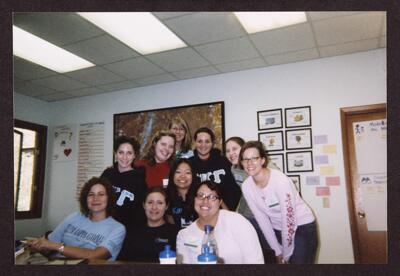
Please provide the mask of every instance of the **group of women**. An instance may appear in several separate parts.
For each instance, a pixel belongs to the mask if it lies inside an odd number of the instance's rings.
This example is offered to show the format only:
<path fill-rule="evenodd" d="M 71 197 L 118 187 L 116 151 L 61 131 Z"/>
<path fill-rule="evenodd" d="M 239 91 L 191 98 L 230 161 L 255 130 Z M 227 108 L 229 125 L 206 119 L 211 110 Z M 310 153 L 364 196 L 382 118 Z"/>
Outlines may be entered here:
<path fill-rule="evenodd" d="M 80 197 L 81 212 L 70 215 L 48 236 L 30 242 L 30 247 L 34 250 L 44 251 L 55 250 L 60 254 L 75 258 L 96 258 L 140 262 L 158 262 L 158 255 L 168 243 L 177 253 L 179 263 L 196 263 L 201 250 L 201 244 L 204 233 L 204 225 L 211 225 L 218 245 L 218 263 L 234 264 L 264 263 L 263 253 L 268 248 L 274 250 L 277 263 L 313 263 L 315 259 L 317 240 L 315 217 L 299 195 L 290 179 L 268 162 L 268 156 L 261 142 L 255 141 L 244 142 L 240 137 L 231 137 L 225 143 L 226 157 L 215 146 L 215 135 L 209 128 L 201 127 L 194 134 L 194 150 L 190 149 L 192 144 L 188 124 L 179 116 L 171 122 L 168 130 L 157 132 L 151 142 L 150 148 L 142 160 L 137 160 L 140 146 L 134 138 L 122 136 L 116 139 L 114 146 L 115 163 L 104 171 L 100 178 L 93 178 L 84 185 Z"/>

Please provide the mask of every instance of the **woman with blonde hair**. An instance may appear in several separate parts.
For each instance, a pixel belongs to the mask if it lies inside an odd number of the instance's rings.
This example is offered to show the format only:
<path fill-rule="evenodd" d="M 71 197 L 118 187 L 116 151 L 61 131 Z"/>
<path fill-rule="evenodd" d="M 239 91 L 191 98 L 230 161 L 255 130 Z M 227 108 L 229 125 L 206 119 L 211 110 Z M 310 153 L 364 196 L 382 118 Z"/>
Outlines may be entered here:
<path fill-rule="evenodd" d="M 190 129 L 187 123 L 182 117 L 178 115 L 172 119 L 168 127 L 175 135 L 176 136 L 175 155 L 176 159 L 183 158 L 189 158 L 193 156 L 192 146 L 192 142 Z"/>
<path fill-rule="evenodd" d="M 155 187 L 162 187 L 167 185 L 170 167 L 174 159 L 174 154 L 176 140 L 175 135 L 171 131 L 167 130 L 161 130 L 156 133 L 153 137 L 150 147 L 142 160 L 135 161 L 135 166 L 140 167 L 144 167 L 146 172 L 146 181 L 148 188 Z"/>

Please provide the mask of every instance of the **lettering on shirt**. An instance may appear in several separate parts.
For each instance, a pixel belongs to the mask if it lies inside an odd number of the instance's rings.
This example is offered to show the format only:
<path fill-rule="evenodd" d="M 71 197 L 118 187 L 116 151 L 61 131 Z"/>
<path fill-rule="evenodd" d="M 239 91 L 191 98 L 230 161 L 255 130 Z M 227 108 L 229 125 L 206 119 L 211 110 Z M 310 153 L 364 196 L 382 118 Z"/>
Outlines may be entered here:
<path fill-rule="evenodd" d="M 68 224 L 66 228 L 65 233 L 67 233 L 73 236 L 82 240 L 90 241 L 96 244 L 97 245 L 101 244 L 102 242 L 105 238 L 104 236 L 98 233 L 86 232 L 88 231 L 79 228 L 73 225 L 69 224 Z"/>
<path fill-rule="evenodd" d="M 122 188 L 113 186 L 117 195 L 120 191 L 120 194 L 116 202 L 116 205 L 119 206 L 123 206 L 125 201 L 125 199 L 129 199 L 129 201 L 133 202 L 135 197 L 134 194 L 126 190 L 125 189 L 121 191 L 121 189 Z"/>
<path fill-rule="evenodd" d="M 201 174 L 197 173 L 197 175 L 200 179 L 201 182 L 208 180 L 212 180 L 214 182 L 218 184 L 221 183 L 221 175 L 225 175 L 226 173 L 224 169 L 220 169 L 212 172 L 202 173 Z M 213 176 L 213 179 L 211 179 L 211 176 Z"/>
<path fill-rule="evenodd" d="M 159 237 L 157 239 L 156 237 L 154 241 L 156 242 L 154 243 L 168 243 L 169 240 L 167 239 L 163 239 Z"/>
<path fill-rule="evenodd" d="M 179 207 L 173 207 L 172 209 L 172 213 L 176 215 L 181 214 L 183 212 L 183 208 Z"/>

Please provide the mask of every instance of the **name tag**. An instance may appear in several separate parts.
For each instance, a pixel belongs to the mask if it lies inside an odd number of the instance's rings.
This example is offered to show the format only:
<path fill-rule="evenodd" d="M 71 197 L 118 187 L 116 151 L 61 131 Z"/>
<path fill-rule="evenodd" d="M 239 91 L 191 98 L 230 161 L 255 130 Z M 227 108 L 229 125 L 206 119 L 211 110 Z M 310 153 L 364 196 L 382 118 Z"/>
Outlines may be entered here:
<path fill-rule="evenodd" d="M 168 179 L 163 179 L 163 186 L 165 189 L 168 185 Z"/>

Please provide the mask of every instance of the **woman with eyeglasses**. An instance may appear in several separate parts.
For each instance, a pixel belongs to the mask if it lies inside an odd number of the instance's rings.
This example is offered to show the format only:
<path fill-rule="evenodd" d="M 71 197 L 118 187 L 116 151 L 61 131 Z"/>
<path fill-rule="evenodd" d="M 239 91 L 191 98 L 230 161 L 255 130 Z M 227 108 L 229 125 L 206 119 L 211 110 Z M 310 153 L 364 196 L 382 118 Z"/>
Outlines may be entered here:
<path fill-rule="evenodd" d="M 180 229 L 187 227 L 197 218 L 197 214 L 194 210 L 193 206 L 194 196 L 194 190 L 197 183 L 197 178 L 193 174 L 193 170 L 192 165 L 188 159 L 183 158 L 175 161 L 172 166 L 166 191 L 170 201 L 169 207 L 167 211 L 167 221 L 176 225 Z"/>
<path fill-rule="evenodd" d="M 204 225 L 212 225 L 217 247 L 218 263 L 231 264 L 264 264 L 264 259 L 260 244 L 255 230 L 248 220 L 238 213 L 222 209 L 220 209 L 222 201 L 218 185 L 210 181 L 204 181 L 197 186 L 195 193 L 194 208 L 198 215 L 198 219 L 186 228 L 179 231 L 177 238 L 177 250 L 178 260 L 185 264 L 193 264 L 197 263 L 197 258 L 201 253 L 202 240 L 204 236 Z"/>
<path fill-rule="evenodd" d="M 200 182 L 207 180 L 211 180 L 218 185 L 221 192 L 222 208 L 233 211 L 237 210 L 236 209 L 242 194 L 240 188 L 236 183 L 231 171 L 231 165 L 225 156 L 223 156 L 220 150 L 214 147 L 215 141 L 216 140 L 214 132 L 210 129 L 206 127 L 202 127 L 197 129 L 194 135 L 195 145 L 194 156 L 189 159 L 193 163 L 194 172 Z"/>
<path fill-rule="evenodd" d="M 292 263 L 296 264 L 311 263 L 315 263 L 316 252 L 318 243 L 315 217 L 310 209 L 300 196 L 293 183 L 290 178 L 278 170 L 267 168 L 268 162 L 268 157 L 266 152 L 262 143 L 258 141 L 249 141 L 244 144 L 240 153 L 240 161 L 246 172 L 249 176 L 242 185 L 243 194 L 261 229 L 270 246 L 275 252 L 276 258 L 278 263 Z"/>
<path fill-rule="evenodd" d="M 176 159 L 183 158 L 189 158 L 193 156 L 193 152 L 191 148 L 192 146 L 192 141 L 191 136 L 190 129 L 187 123 L 182 117 L 178 115 L 174 118 L 171 121 L 168 127 L 175 135 L 176 137 L 175 151 L 175 155 Z"/>

